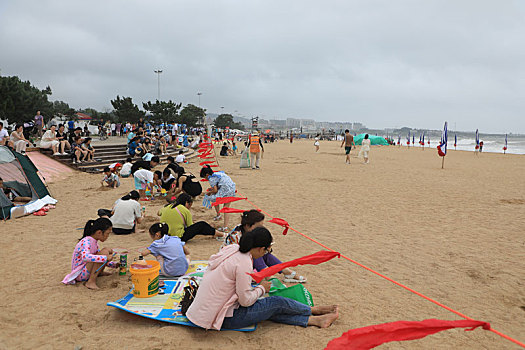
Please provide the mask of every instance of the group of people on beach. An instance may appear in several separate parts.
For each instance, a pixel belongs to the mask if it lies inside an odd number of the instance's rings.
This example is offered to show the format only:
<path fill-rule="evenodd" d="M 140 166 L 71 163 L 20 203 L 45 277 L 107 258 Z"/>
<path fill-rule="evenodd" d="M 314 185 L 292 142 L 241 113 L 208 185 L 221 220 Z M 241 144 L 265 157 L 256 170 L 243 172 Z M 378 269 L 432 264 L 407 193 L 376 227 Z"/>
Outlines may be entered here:
<path fill-rule="evenodd" d="M 186 244 L 197 235 L 208 236 L 220 242 L 221 246 L 218 252 L 209 258 L 209 266 L 202 279 L 197 294 L 186 315 L 191 322 L 206 329 L 237 329 L 265 320 L 294 325 L 328 327 L 338 318 L 338 306 L 323 306 L 309 307 L 294 300 L 277 296 L 261 297 L 269 291 L 271 284 L 267 279 L 254 286 L 248 274 L 282 262 L 273 254 L 273 237 L 264 226 L 264 215 L 255 209 L 242 212 L 240 224 L 229 229 L 229 215 L 220 211 L 220 205 L 215 206 L 216 214 L 212 221 L 224 220 L 218 229 L 205 221 L 193 222 L 192 207 L 197 196 L 203 194 L 203 205 L 208 208 L 219 198 L 235 197 L 236 183 L 224 171 L 215 171 L 208 165 L 202 167 L 199 174 L 201 178 L 208 181 L 209 187 L 204 192 L 198 180 L 170 157 L 163 171 L 154 169 L 161 163 L 156 155 L 150 161 L 140 160 L 132 163 L 130 158 L 119 169 L 129 171 L 134 178 L 135 189 L 115 202 L 112 209 L 99 209 L 97 220 L 87 220 L 83 234 L 73 252 L 71 271 L 62 282 L 66 284 L 84 282 L 87 288 L 98 289 L 97 278 L 107 274 L 104 267 L 119 267 L 113 260 L 114 250 L 107 248 L 99 249 L 99 242 L 105 242 L 111 234 L 132 234 L 143 220 L 145 214 L 140 202 L 150 200 L 154 189 L 164 192 L 168 203 L 156 213 L 160 219 L 147 230 L 153 243 L 139 251 L 142 256 L 151 255 L 160 263 L 161 274 L 168 277 L 176 277 L 184 275 L 190 263 L 190 252 Z M 280 273 L 286 283 L 305 283 L 306 278 L 289 269 L 283 269 Z M 112 172 L 108 170 L 106 176 L 110 181 Z M 221 207 L 230 207 L 228 202 Z"/>

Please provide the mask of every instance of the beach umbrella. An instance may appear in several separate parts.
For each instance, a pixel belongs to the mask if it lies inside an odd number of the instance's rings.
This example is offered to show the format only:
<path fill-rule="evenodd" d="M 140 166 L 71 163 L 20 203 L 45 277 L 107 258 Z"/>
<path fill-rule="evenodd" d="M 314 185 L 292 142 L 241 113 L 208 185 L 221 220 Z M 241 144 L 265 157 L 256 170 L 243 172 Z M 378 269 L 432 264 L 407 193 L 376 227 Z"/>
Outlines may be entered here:
<path fill-rule="evenodd" d="M 507 133 L 505 136 L 505 144 L 503 148 L 504 154 L 506 154 L 507 146 Z"/>
<path fill-rule="evenodd" d="M 454 148 L 456 149 L 457 143 L 457 135 L 455 134 Z"/>
<path fill-rule="evenodd" d="M 407 146 L 411 145 L 410 144 L 410 131 L 408 132 L 407 141 Z"/>
<path fill-rule="evenodd" d="M 440 143 L 437 147 L 438 153 L 438 155 L 442 157 L 442 170 L 444 167 L 444 161 L 447 151 L 447 143 L 448 139 L 447 128 L 447 122 L 445 122 L 444 127 L 442 134 Z"/>
<path fill-rule="evenodd" d="M 430 134 L 428 137 L 428 145 L 430 145 Z"/>
<path fill-rule="evenodd" d="M 400 145 L 400 143 L 401 137 L 402 136 L 398 135 L 398 138 L 397 145 L 401 146 Z"/>
<path fill-rule="evenodd" d="M 476 144 L 475 149 L 476 151 L 479 150 L 479 133 L 477 128 L 476 130 L 475 138 Z"/>
<path fill-rule="evenodd" d="M 421 140 L 421 144 L 424 150 L 425 144 L 425 133 L 423 132 Z"/>

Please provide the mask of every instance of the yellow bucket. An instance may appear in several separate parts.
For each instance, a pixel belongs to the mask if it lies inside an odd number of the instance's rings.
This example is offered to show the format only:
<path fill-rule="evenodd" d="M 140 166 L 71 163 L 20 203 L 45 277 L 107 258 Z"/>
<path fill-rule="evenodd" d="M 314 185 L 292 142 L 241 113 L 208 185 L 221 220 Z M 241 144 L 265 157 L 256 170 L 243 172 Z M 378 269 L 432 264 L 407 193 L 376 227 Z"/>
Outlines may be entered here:
<path fill-rule="evenodd" d="M 152 260 L 146 260 L 147 264 L 152 266 L 151 268 L 139 269 L 134 268 L 130 267 L 131 276 L 131 280 L 133 284 L 133 290 L 132 292 L 135 297 L 142 298 L 146 298 L 154 296 L 158 294 L 159 284 L 159 280 L 160 262 Z"/>

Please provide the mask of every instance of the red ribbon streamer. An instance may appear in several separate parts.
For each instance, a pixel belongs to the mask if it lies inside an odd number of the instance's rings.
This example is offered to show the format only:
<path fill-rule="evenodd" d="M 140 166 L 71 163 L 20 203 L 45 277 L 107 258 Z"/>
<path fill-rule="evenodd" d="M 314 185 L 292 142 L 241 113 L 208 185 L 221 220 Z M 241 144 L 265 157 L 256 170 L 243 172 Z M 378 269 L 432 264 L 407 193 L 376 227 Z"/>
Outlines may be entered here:
<path fill-rule="evenodd" d="M 205 148 L 208 147 L 212 145 L 210 142 L 203 142 L 199 144 L 200 149 L 201 148 Z"/>
<path fill-rule="evenodd" d="M 268 222 L 270 222 L 284 227 L 283 234 L 284 235 L 286 235 L 290 226 L 289 226 L 288 222 L 283 219 L 279 218 L 273 218 L 273 219 Z"/>
<path fill-rule="evenodd" d="M 344 333 L 341 337 L 331 340 L 327 345 L 326 350 L 363 350 L 373 348 L 387 342 L 419 339 L 438 332 L 454 328 L 462 328 L 471 327 L 466 331 L 470 331 L 480 326 L 486 330 L 490 330 L 490 324 L 485 322 L 473 320 L 456 320 L 452 321 L 446 320 L 429 319 L 422 321 L 400 321 L 369 326 L 350 330 Z"/>
<path fill-rule="evenodd" d="M 221 204 L 225 204 L 241 200 L 244 200 L 248 198 L 236 197 L 220 197 L 222 198 L 217 198 L 215 202 L 211 204 L 213 205 L 211 206 L 216 206 Z"/>
<path fill-rule="evenodd" d="M 204 161 L 202 162 L 198 165 L 202 166 L 206 164 L 210 164 L 215 162 L 213 161 Z"/>
<path fill-rule="evenodd" d="M 324 250 L 316 253 L 272 266 L 255 273 L 248 273 L 258 284 L 265 278 L 271 276 L 288 267 L 293 267 L 299 265 L 317 265 L 324 262 L 328 261 L 336 257 L 340 257 L 340 253 L 331 251 L 324 251 Z"/>

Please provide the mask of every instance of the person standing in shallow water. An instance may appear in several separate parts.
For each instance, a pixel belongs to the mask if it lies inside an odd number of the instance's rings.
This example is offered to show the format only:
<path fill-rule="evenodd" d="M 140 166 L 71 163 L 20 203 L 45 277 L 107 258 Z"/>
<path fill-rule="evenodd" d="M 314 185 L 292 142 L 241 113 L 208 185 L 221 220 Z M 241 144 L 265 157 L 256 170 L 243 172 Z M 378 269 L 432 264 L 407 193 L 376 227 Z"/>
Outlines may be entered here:
<path fill-rule="evenodd" d="M 344 144 L 345 147 L 346 161 L 347 164 L 350 164 L 350 152 L 352 148 L 353 145 L 355 145 L 354 140 L 354 138 L 350 133 L 348 129 L 346 129 L 345 132 L 343 141 L 341 145 L 341 149 L 342 148 Z"/>

